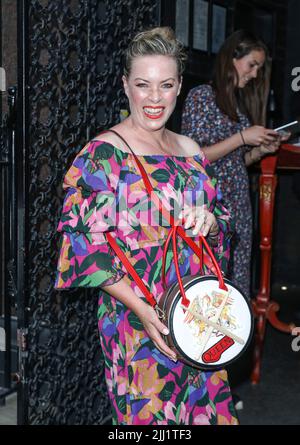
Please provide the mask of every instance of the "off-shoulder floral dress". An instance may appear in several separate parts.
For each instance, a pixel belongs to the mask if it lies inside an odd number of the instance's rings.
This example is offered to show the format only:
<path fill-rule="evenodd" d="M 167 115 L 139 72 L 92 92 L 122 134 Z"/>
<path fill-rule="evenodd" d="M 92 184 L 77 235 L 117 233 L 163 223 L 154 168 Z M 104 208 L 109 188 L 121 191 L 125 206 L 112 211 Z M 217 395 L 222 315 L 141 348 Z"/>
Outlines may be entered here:
<path fill-rule="evenodd" d="M 157 225 L 157 210 L 150 205 L 149 198 L 139 171 L 132 154 L 126 153 L 108 143 L 99 140 L 89 142 L 77 156 L 65 177 L 64 187 L 67 191 L 58 230 L 62 232 L 62 240 L 56 285 L 57 290 L 78 287 L 93 287 L 98 289 L 99 299 L 98 314 L 100 341 L 105 360 L 105 376 L 112 407 L 113 423 L 121 425 L 169 425 L 238 424 L 225 370 L 214 372 L 200 372 L 180 362 L 171 361 L 157 349 L 149 338 L 137 316 L 124 305 L 103 290 L 102 286 L 113 284 L 123 277 L 140 298 L 145 298 L 105 240 L 105 232 L 110 231 L 123 251 L 130 260 L 139 275 L 158 301 L 163 291 L 161 277 L 163 247 L 169 228 L 167 224 Z M 219 244 L 213 250 L 224 271 L 228 261 L 230 222 L 228 213 L 219 203 L 219 195 L 210 165 L 201 152 L 197 156 L 190 157 L 151 155 L 139 157 L 151 180 L 153 187 L 173 215 L 176 207 L 181 207 L 183 193 L 187 191 L 188 199 L 195 200 L 199 194 L 209 209 L 216 215 L 220 228 Z M 178 240 L 180 270 L 182 275 L 199 273 L 199 261 L 185 242 Z M 176 279 L 171 250 L 167 257 L 167 276 L 169 283 Z"/>

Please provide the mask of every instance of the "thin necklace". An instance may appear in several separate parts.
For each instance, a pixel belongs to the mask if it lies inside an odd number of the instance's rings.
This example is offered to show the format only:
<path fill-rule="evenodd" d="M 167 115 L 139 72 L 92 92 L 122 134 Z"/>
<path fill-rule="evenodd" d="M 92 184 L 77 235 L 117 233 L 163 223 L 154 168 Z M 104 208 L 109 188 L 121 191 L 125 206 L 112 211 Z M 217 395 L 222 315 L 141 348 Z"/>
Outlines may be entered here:
<path fill-rule="evenodd" d="M 165 130 L 166 145 L 169 149 L 171 147 L 170 145 L 168 133 L 168 130 Z M 168 150 L 164 150 L 162 147 L 161 151 L 169 155 L 170 155 L 170 152 Z"/>

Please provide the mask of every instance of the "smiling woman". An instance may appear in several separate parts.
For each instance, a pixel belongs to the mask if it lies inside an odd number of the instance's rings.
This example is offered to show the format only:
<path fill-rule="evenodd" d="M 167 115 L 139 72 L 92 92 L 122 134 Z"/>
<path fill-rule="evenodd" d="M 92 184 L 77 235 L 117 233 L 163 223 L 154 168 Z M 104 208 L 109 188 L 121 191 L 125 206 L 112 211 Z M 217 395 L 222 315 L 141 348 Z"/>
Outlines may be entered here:
<path fill-rule="evenodd" d="M 258 50 L 252 50 L 250 53 L 239 59 L 235 58 L 233 60 L 233 64 L 237 72 L 238 78 L 238 88 L 244 88 L 252 78 L 253 79 L 257 78 L 259 71 L 264 65 L 266 56 L 264 49 Z"/>
<path fill-rule="evenodd" d="M 63 237 L 56 283 L 56 288 L 89 287 L 99 288 L 99 330 L 101 345 L 105 358 L 105 373 L 109 396 L 111 400 L 114 424 L 134 425 L 215 424 L 238 424 L 229 389 L 226 371 L 201 372 L 179 361 L 174 351 L 167 345 L 162 336 L 168 334 L 168 330 L 136 284 L 141 282 L 150 296 L 150 302 L 157 306 L 164 292 L 162 271 L 165 243 L 172 228 L 169 221 L 162 222 L 157 208 L 150 199 L 155 197 L 147 192 L 139 164 L 143 167 L 155 195 L 159 196 L 182 231 L 198 242 L 201 233 L 205 236 L 223 272 L 227 267 L 231 226 L 228 213 L 220 203 L 220 197 L 212 171 L 197 143 L 187 137 L 167 130 L 164 126 L 174 109 L 181 86 L 185 56 L 182 46 L 169 28 L 157 28 L 137 34 L 127 49 L 123 81 L 125 92 L 129 100 L 131 115 L 87 144 L 77 156 L 65 177 L 64 186 L 67 192 L 58 229 Z M 205 263 L 200 271 L 200 260 L 188 243 L 178 242 L 178 265 L 181 275 L 212 274 L 212 265 Z M 164 269 L 170 285 L 177 281 L 176 268 L 169 251 Z M 107 243 L 110 238 L 114 239 L 117 247 L 133 267 L 136 277 L 125 266 L 126 261 L 121 261 Z M 188 202 L 182 202 L 185 195 L 189 197 Z"/>
<path fill-rule="evenodd" d="M 123 76 L 124 89 L 129 101 L 131 116 L 126 123 L 130 132 L 138 127 L 146 132 L 150 130 L 158 130 L 162 129 L 172 113 L 175 107 L 177 97 L 180 92 L 182 79 L 178 74 L 177 64 L 175 59 L 164 55 L 152 55 L 148 56 L 140 56 L 134 59 L 131 64 L 130 76 Z M 159 141 L 159 132 L 156 145 L 163 153 L 168 147 L 167 133 L 165 130 L 162 136 L 166 136 L 166 140 L 162 142 Z"/>

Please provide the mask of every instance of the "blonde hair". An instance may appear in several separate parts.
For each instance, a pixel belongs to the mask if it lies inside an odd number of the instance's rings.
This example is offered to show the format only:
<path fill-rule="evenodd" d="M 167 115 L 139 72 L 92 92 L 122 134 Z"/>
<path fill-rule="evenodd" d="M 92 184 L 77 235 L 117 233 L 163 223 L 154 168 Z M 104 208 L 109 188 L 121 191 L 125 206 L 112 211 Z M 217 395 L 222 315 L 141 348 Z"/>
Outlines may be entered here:
<path fill-rule="evenodd" d="M 125 55 L 124 74 L 127 78 L 130 75 L 132 63 L 136 57 L 154 55 L 162 55 L 174 58 L 177 64 L 179 77 L 181 76 L 184 70 L 187 57 L 182 43 L 178 40 L 176 38 L 174 31 L 169 27 L 157 27 L 152 29 L 140 32 L 134 36 L 127 49 Z"/>

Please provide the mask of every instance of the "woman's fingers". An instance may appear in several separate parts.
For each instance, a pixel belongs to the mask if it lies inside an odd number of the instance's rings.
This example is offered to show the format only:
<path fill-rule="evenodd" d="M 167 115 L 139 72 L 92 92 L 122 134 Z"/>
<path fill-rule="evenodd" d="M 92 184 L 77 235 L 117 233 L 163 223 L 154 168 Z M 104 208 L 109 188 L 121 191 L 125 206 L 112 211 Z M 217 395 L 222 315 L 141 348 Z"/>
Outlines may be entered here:
<path fill-rule="evenodd" d="M 272 134 L 268 133 L 267 133 L 263 136 L 262 140 L 262 144 L 264 141 L 265 143 L 268 142 L 273 142 L 280 138 L 279 137 L 278 133 L 273 134 L 272 132 Z"/>
<path fill-rule="evenodd" d="M 192 232 L 193 235 L 196 235 L 200 233 L 200 232 L 205 236 L 203 233 L 203 230 L 206 223 L 206 218 L 204 214 L 203 217 L 198 219 Z"/>
<path fill-rule="evenodd" d="M 215 217 L 212 213 L 208 211 L 203 211 L 195 220 L 195 226 L 192 232 L 194 236 L 198 235 L 200 232 L 205 238 L 212 230 L 214 233 L 218 233 L 218 227 L 217 222 Z"/>
<path fill-rule="evenodd" d="M 202 234 L 205 238 L 207 236 L 212 226 L 214 221 L 214 218 L 213 214 L 210 213 L 205 219 L 202 229 Z"/>
<path fill-rule="evenodd" d="M 250 145 L 259 145 L 261 144 L 275 141 L 278 137 L 279 136 L 277 132 L 271 129 L 268 129 L 262 126 L 252 126 L 242 131 L 245 142 Z"/>
<path fill-rule="evenodd" d="M 197 209 L 199 210 L 194 209 L 190 209 L 183 211 L 180 216 L 184 217 L 183 218 L 184 228 L 188 229 L 197 225 L 195 224 L 203 224 L 205 218 L 206 210 L 207 209 Z"/>
<path fill-rule="evenodd" d="M 280 138 L 280 141 L 283 142 L 287 140 L 291 137 L 291 133 L 289 132 L 284 133 L 286 134 L 279 134 Z"/>
<path fill-rule="evenodd" d="M 171 360 L 176 361 L 177 359 L 176 355 L 167 345 L 162 338 L 160 334 L 161 333 L 167 336 L 166 332 L 168 332 L 167 328 L 163 324 L 163 328 L 158 329 L 157 326 L 153 326 L 153 329 L 150 329 L 151 332 L 147 332 L 151 335 L 152 340 L 160 351 L 171 359 Z"/>
<path fill-rule="evenodd" d="M 211 215 L 213 215 L 209 212 L 205 212 L 204 214 L 199 217 L 196 221 L 195 227 L 193 231 L 193 235 L 196 235 L 200 233 L 205 237 L 208 233 L 212 224 L 212 220 Z"/>
<path fill-rule="evenodd" d="M 279 141 L 275 141 L 275 142 L 268 144 L 262 144 L 260 149 L 262 154 L 274 153 L 275 152 L 279 149 L 280 145 L 280 143 Z"/>
<path fill-rule="evenodd" d="M 186 229 L 188 229 L 194 225 L 195 215 L 194 217 L 193 212 L 192 212 L 188 214 L 187 214 L 185 218 L 184 227 Z"/>
<path fill-rule="evenodd" d="M 165 355 L 171 360 L 175 362 L 177 361 L 177 357 L 175 353 L 170 349 L 162 339 L 160 336 L 157 336 L 157 338 L 152 338 L 152 340 L 159 351 Z"/>
<path fill-rule="evenodd" d="M 145 312 L 142 317 L 140 317 L 145 329 L 149 336 L 156 346 L 160 351 L 171 359 L 171 360 L 176 361 L 176 354 L 170 349 L 161 336 L 161 334 L 168 335 L 169 331 L 167 327 L 160 321 L 155 311 L 152 307 L 148 306 Z"/>
<path fill-rule="evenodd" d="M 218 225 L 215 216 L 205 208 L 202 208 L 197 210 L 193 209 L 184 210 L 184 211 L 180 213 L 179 217 L 183 219 L 184 227 L 187 231 L 187 229 L 193 228 L 192 235 L 195 236 L 200 233 L 204 236 L 207 236 L 211 231 L 218 234 Z"/>
<path fill-rule="evenodd" d="M 271 135 L 274 139 L 274 137 L 277 138 L 278 138 L 279 134 L 278 132 L 272 129 L 265 129 L 265 131 L 267 135 Z"/>

